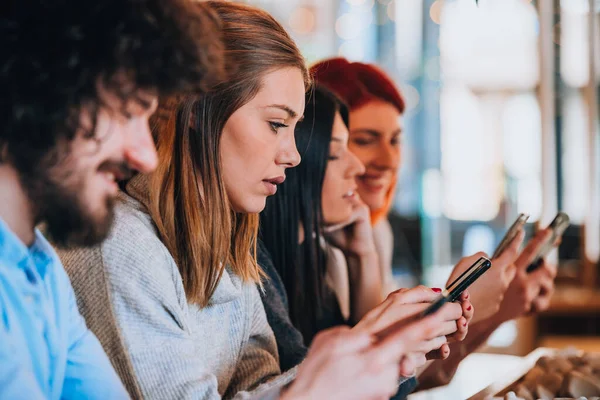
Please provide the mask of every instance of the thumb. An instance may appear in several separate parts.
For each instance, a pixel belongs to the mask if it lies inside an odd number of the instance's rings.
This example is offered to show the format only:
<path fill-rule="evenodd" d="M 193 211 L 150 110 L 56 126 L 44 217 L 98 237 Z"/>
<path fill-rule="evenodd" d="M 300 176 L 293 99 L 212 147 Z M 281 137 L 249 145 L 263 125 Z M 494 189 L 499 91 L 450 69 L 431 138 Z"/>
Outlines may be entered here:
<path fill-rule="evenodd" d="M 534 238 L 528 243 L 519 256 L 516 263 L 520 268 L 525 270 L 529 265 L 534 260 L 535 256 L 545 243 L 551 237 L 552 233 L 550 229 L 544 229 L 536 234 Z"/>
<path fill-rule="evenodd" d="M 523 230 L 520 230 L 516 237 L 512 241 L 509 245 L 494 262 L 494 265 L 497 265 L 505 267 L 510 265 L 514 263 L 517 258 L 519 254 L 518 252 L 521 245 L 524 239 L 525 234 Z"/>

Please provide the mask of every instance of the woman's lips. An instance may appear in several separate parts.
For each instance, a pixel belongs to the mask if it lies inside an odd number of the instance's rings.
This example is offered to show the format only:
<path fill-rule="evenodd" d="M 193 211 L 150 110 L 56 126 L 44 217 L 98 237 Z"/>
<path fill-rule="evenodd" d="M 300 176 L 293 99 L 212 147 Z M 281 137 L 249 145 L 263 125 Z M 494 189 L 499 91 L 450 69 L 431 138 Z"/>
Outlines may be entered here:
<path fill-rule="evenodd" d="M 285 177 L 283 174 L 282 176 L 278 176 L 273 178 L 266 179 L 262 181 L 267 190 L 268 194 L 270 195 L 274 195 L 277 191 L 277 186 L 281 184 L 285 181 Z"/>
<path fill-rule="evenodd" d="M 274 195 L 277 191 L 277 185 L 268 181 L 263 181 L 263 183 L 265 187 L 267 190 L 267 194 L 270 195 Z"/>
<path fill-rule="evenodd" d="M 358 178 L 358 180 L 362 187 L 368 191 L 368 192 L 377 193 L 385 189 L 389 186 L 389 180 L 381 177 L 376 177 L 362 176 Z"/>

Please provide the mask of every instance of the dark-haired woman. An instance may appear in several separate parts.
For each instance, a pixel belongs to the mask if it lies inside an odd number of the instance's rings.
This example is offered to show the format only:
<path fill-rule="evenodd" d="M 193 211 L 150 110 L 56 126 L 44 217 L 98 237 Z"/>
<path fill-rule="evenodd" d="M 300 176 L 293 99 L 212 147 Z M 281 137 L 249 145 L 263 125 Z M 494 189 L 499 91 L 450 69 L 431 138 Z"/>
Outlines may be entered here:
<path fill-rule="evenodd" d="M 344 324 L 360 328 L 375 315 L 388 315 L 382 319 L 380 329 L 421 310 L 438 295 L 435 291 L 422 287 L 397 292 L 384 301 L 381 297 L 381 282 L 371 270 L 377 267 L 377 256 L 374 246 L 368 210 L 356 193 L 355 177 L 364 171 L 364 167 L 348 149 L 347 109 L 339 100 L 325 89 L 318 87 L 307 95 L 305 117 L 297 126 L 296 135 L 297 147 L 303 155 L 303 163 L 288 172 L 286 182 L 279 187 L 278 193 L 267 201 L 267 205 L 261 216 L 260 235 L 264 246 L 259 257 L 276 286 L 284 288 L 283 300 L 277 302 L 276 308 L 288 304 L 289 318 L 279 318 L 274 311 L 269 318 L 276 334 L 282 365 L 288 357 L 297 357 L 298 349 L 309 344 L 317 333 L 332 326 Z M 333 275 L 331 264 L 342 261 L 353 285 L 350 318 L 344 316 L 333 281 L 340 278 Z M 462 308 L 458 307 L 458 314 L 448 319 L 442 336 L 449 335 L 462 339 L 466 333 L 468 322 L 473 313 L 469 302 L 463 299 Z M 420 365 L 425 361 L 425 353 L 439 348 L 446 341 L 415 351 L 415 357 L 410 363 Z M 269 317 L 277 291 L 273 290 L 262 298 Z M 365 300 L 365 293 L 376 294 L 369 299 L 368 306 L 360 309 L 361 300 Z M 303 344 L 289 327 L 290 323 L 301 332 Z M 415 366 L 403 372 L 409 376 Z"/>

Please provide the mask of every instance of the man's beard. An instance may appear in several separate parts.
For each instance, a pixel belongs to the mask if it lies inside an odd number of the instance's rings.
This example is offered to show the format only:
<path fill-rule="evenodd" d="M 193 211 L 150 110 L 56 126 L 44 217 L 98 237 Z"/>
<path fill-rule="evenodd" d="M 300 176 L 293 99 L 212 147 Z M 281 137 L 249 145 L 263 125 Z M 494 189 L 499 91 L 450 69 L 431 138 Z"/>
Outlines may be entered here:
<path fill-rule="evenodd" d="M 94 215 L 85 203 L 83 195 L 85 185 L 84 176 L 75 176 L 79 172 L 71 170 L 64 172 L 56 173 L 58 166 L 49 166 L 48 163 L 42 162 L 39 167 L 20 172 L 21 183 L 29 199 L 37 223 L 45 222 L 45 233 L 53 244 L 61 248 L 74 247 L 87 247 L 95 245 L 103 241 L 109 235 L 114 217 L 114 211 L 115 199 L 107 195 L 103 215 Z"/>
<path fill-rule="evenodd" d="M 77 191 L 69 188 L 62 188 L 55 186 L 52 192 L 46 194 L 44 198 L 48 205 L 45 209 L 43 218 L 47 226 L 47 235 L 57 247 L 86 247 L 95 245 L 105 240 L 109 233 L 114 219 L 114 209 L 115 199 L 107 195 L 105 207 L 106 212 L 101 216 L 93 216 L 77 195 Z"/>

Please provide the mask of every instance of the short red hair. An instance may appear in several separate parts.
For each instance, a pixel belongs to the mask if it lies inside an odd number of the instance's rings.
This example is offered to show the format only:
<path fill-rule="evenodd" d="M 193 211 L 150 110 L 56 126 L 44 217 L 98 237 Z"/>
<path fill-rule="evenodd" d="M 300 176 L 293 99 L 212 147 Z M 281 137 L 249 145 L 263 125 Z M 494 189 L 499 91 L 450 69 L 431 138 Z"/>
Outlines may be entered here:
<path fill-rule="evenodd" d="M 351 110 L 362 106 L 370 101 L 379 100 L 391 103 L 401 115 L 405 110 L 405 102 L 401 94 L 392 80 L 383 70 L 374 65 L 357 62 L 350 62 L 344 58 L 332 58 L 319 62 L 311 67 L 311 72 L 316 82 L 326 87 L 335 93 L 348 105 Z"/>
<path fill-rule="evenodd" d="M 381 69 L 374 65 L 357 62 L 350 62 L 344 58 L 333 58 L 319 62 L 311 67 L 311 74 L 315 82 L 327 88 L 333 92 L 345 102 L 351 110 L 357 109 L 371 101 L 378 100 L 391 103 L 402 115 L 405 109 L 405 102 L 400 92 L 390 77 Z M 383 208 L 376 210 L 371 210 L 371 223 L 374 225 L 386 217 L 392 206 L 396 185 L 396 177 L 387 195 Z"/>

